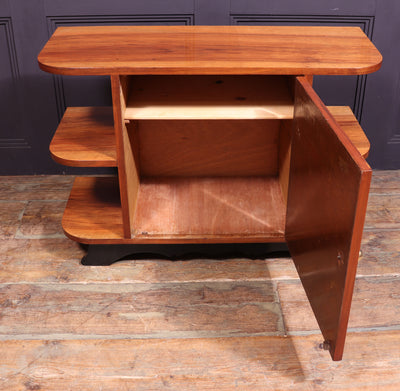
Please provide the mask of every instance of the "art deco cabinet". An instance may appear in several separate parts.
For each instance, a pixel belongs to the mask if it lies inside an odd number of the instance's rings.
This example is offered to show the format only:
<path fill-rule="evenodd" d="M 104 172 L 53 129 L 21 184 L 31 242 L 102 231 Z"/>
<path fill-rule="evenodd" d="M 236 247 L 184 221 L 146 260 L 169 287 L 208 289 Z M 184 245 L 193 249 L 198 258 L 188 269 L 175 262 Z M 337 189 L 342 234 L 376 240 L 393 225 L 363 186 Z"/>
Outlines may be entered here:
<path fill-rule="evenodd" d="M 56 161 L 65 165 L 91 167 L 117 167 L 117 177 L 76 177 L 63 218 L 64 233 L 72 239 L 85 244 L 157 244 L 286 242 L 333 359 L 338 361 L 342 357 L 372 171 L 365 160 L 370 145 L 349 107 L 326 107 L 312 88 L 312 75 L 365 74 L 377 70 L 381 62 L 380 54 L 360 29 L 351 27 L 251 27 L 243 26 L 95 27 L 59 27 L 39 54 L 39 66 L 46 72 L 67 75 L 107 75 L 111 77 L 113 107 L 68 107 L 50 145 L 51 154 Z"/>

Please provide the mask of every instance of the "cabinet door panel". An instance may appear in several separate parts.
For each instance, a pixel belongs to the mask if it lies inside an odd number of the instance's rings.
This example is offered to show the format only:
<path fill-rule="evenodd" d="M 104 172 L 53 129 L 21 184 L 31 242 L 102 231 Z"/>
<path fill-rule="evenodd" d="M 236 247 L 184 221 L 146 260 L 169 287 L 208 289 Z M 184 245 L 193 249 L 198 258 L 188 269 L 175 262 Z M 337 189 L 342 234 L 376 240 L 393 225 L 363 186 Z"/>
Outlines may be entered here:
<path fill-rule="evenodd" d="M 333 118 L 305 78 L 299 76 L 296 80 L 295 95 L 295 107 L 292 136 L 291 161 L 286 228 L 286 240 L 303 285 L 325 340 L 329 343 L 329 350 L 334 360 L 340 360 L 342 356 L 355 278 L 371 176 L 371 169 Z"/>

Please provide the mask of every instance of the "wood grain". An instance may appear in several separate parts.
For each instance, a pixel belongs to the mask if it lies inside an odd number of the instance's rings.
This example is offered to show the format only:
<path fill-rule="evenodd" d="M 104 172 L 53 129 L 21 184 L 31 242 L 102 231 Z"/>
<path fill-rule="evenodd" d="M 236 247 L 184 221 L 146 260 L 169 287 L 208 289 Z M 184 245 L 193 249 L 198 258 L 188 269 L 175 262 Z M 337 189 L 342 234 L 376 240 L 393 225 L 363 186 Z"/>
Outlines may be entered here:
<path fill-rule="evenodd" d="M 146 120 L 137 122 L 137 132 L 139 140 L 139 163 L 142 176 L 238 176 L 248 176 L 277 175 L 278 171 L 277 163 L 279 120 L 220 120 L 216 121 L 208 120 L 170 120 L 164 121 Z"/>
<path fill-rule="evenodd" d="M 297 268 L 334 360 L 342 357 L 370 180 L 370 169 L 347 136 L 342 132 L 304 78 L 297 83 L 292 152 L 287 149 L 289 138 L 285 132 L 278 147 L 278 141 L 272 143 L 274 154 L 267 161 L 275 176 L 218 178 L 140 178 L 140 138 L 136 121 L 126 126 L 125 119 L 185 118 L 291 118 L 291 114 L 283 113 L 277 95 L 281 88 L 262 88 L 261 78 L 250 89 L 241 89 L 239 78 L 230 86 L 229 76 L 221 80 L 191 77 L 188 83 L 183 75 L 242 74 L 247 86 L 252 75 L 364 74 L 377 70 L 381 62 L 381 55 L 359 28 L 305 27 L 202 26 L 180 27 L 92 27 L 59 28 L 38 57 L 40 66 L 48 72 L 76 75 L 111 75 L 119 186 L 114 178 L 81 178 L 76 181 L 63 219 L 65 232 L 73 239 L 88 243 L 131 243 L 233 242 L 284 241 L 285 194 L 288 200 L 287 237 Z M 214 286 L 204 289 L 158 285 L 143 294 L 143 287 L 105 287 L 69 286 L 67 290 L 47 286 L 15 284 L 2 287 L 2 329 L 5 335 L 42 333 L 48 325 L 59 333 L 77 334 L 77 329 L 102 335 L 113 325 L 115 333 L 156 336 L 162 330 L 206 334 L 213 330 L 213 323 L 227 322 L 226 336 L 241 332 L 240 323 L 253 333 L 283 331 L 278 302 L 260 300 L 261 291 L 253 285 L 228 283 L 226 287 Z M 170 304 L 195 296 L 187 313 L 177 317 L 177 308 Z M 274 89 L 274 105 L 261 101 L 251 93 Z M 242 305 L 236 312 L 225 302 L 232 294 Z M 201 90 L 211 80 L 216 101 Z M 122 75 L 152 75 L 153 82 L 141 85 L 147 78 L 129 78 Z M 227 162 L 220 173 L 225 176 L 227 167 L 232 171 L 243 164 Z M 24 382 L 26 388 L 38 388 L 31 378 Z M 290 180 L 287 187 L 288 158 L 292 159 Z M 181 75 L 158 80 L 156 74 Z M 173 165 L 172 173 L 182 165 L 169 158 Z M 200 308 L 205 298 L 207 306 L 206 316 Z M 123 316 L 117 327 L 111 318 Z M 198 90 L 196 98 L 190 101 L 193 89 Z M 147 301 L 149 297 L 158 299 L 156 305 Z M 283 170 L 278 181 L 277 165 Z M 156 84 L 162 86 L 160 95 L 155 89 Z M 291 112 L 292 107 L 283 102 L 283 106 Z M 357 140 L 368 151 L 364 140 Z M 241 94 L 232 98 L 232 90 Z M 163 174 L 171 175 L 170 166 Z M 121 308 L 122 312 L 114 313 L 114 308 Z M 65 297 L 68 311 L 64 310 Z"/>
<path fill-rule="evenodd" d="M 79 177 L 75 181 L 63 218 L 63 229 L 67 236 L 82 243 L 191 243 L 278 242 L 284 241 L 285 208 L 278 181 L 275 177 L 203 178 L 153 178 L 143 179 L 139 192 L 137 209 L 134 222 L 135 234 L 132 238 L 125 238 L 122 233 L 122 219 L 116 178 L 107 178 Z"/>
<path fill-rule="evenodd" d="M 392 294 L 389 292 L 398 292 L 400 287 L 400 282 L 398 277 L 386 276 L 381 276 L 376 277 L 358 278 L 355 283 L 353 299 L 351 312 L 349 320 L 349 328 L 358 330 L 362 329 L 385 328 L 398 328 L 400 324 L 399 318 L 400 314 L 399 298 L 397 294 Z M 307 297 L 299 281 L 293 280 L 278 282 L 277 288 L 284 315 L 285 328 L 289 334 L 307 331 L 317 331 L 319 328 L 314 316 Z M 298 311 L 299 307 L 303 310 Z"/>
<path fill-rule="evenodd" d="M 138 259 L 133 255 L 126 261 L 118 263 L 107 268 L 97 268 L 95 275 L 92 268 L 80 265 L 80 260 L 85 253 L 85 249 L 67 238 L 47 239 L 10 239 L 0 241 L 0 247 L 2 272 L 0 276 L 0 283 L 107 283 L 111 281 L 121 283 L 196 282 L 229 281 L 296 280 L 298 275 L 291 259 L 273 257 L 263 260 L 252 260 L 244 258 L 221 260 L 196 258 L 188 260 L 176 261 L 170 261 L 155 259 Z M 362 277 L 395 277 L 400 275 L 400 230 L 382 231 L 364 232 L 361 248 L 363 254 L 359 260 L 357 276 Z M 369 304 L 373 302 L 374 291 L 370 292 Z"/>
<path fill-rule="evenodd" d="M 13 238 L 17 232 L 20 222 L 20 220 L 23 214 L 26 204 L 25 202 L 13 202 L 0 202 L 0 239 L 6 239 Z"/>
<path fill-rule="evenodd" d="M 61 218 L 67 201 L 30 201 L 26 206 L 19 227 L 18 233 L 15 237 L 19 238 L 28 237 L 32 238 L 34 237 L 38 238 L 63 236 L 63 233 L 61 225 Z"/>
<path fill-rule="evenodd" d="M 334 119 L 338 124 L 342 130 L 348 137 L 359 152 L 364 158 L 367 158 L 370 150 L 370 144 L 366 136 L 350 108 L 347 106 L 327 106 L 328 110 Z M 283 120 L 281 124 L 279 135 L 279 150 L 278 154 L 279 162 L 279 178 L 283 195 L 285 200 L 287 199 L 290 165 L 290 153 L 293 121 L 289 120 Z"/>
<path fill-rule="evenodd" d="M 166 239 L 178 242 L 182 240 L 190 240 L 202 242 L 212 241 L 229 242 L 255 242 L 282 241 L 284 233 L 285 208 L 277 177 L 225 177 L 223 178 L 145 178 L 141 184 L 137 212 L 135 218 L 135 238 L 142 239 L 150 238 L 162 240 Z"/>
<path fill-rule="evenodd" d="M 59 163 L 67 166 L 90 167 L 117 167 L 115 135 L 111 107 L 68 107 L 64 115 L 50 144 L 50 152 L 54 160 Z"/>
<path fill-rule="evenodd" d="M 216 120 L 223 119 L 281 119 L 293 117 L 293 100 L 289 92 L 287 77 L 280 76 L 182 76 L 164 76 L 135 76 L 131 78 L 131 90 L 124 115 L 126 119 L 208 119 Z"/>
<path fill-rule="evenodd" d="M 272 258 L 256 260 L 241 257 L 229 259 L 207 259 L 196 257 L 192 259 L 171 261 L 150 257 L 143 259 L 134 256 L 105 268 L 82 266 L 80 260 L 87 250 L 75 242 L 65 237 L 54 239 L 10 239 L 0 241 L 1 262 L 2 270 L 0 277 L 0 284 L 19 283 L 31 284 L 35 283 L 84 284 L 97 284 L 170 283 L 215 282 L 240 281 L 256 281 L 290 279 L 297 279 L 297 273 L 290 258 Z M 399 267 L 394 259 L 392 268 L 388 270 L 388 264 L 386 267 L 387 273 L 399 271 Z"/>
<path fill-rule="evenodd" d="M 114 124 L 117 150 L 118 172 L 121 212 L 122 212 L 123 234 L 125 238 L 131 238 L 133 219 L 135 213 L 137 197 L 139 185 L 139 174 L 134 154 L 135 149 L 129 133 L 123 118 L 123 114 L 126 108 L 126 104 L 127 92 L 129 81 L 126 77 L 115 76 L 111 76 L 111 81 L 113 105 Z"/>
<path fill-rule="evenodd" d="M 328 110 L 342 129 L 364 158 L 367 158 L 369 153 L 370 147 L 369 141 L 354 115 L 350 107 L 346 106 L 328 106 L 327 108 Z"/>
<path fill-rule="evenodd" d="M 396 276 L 400 275 L 400 230 L 396 228 L 392 230 L 380 230 L 376 229 L 372 231 L 364 231 L 361 247 L 362 255 L 359 260 L 357 275 L 360 276 L 378 276 L 382 275 L 389 276 Z"/>
<path fill-rule="evenodd" d="M 192 390 L 196 391 L 211 390 L 231 391 L 235 389 L 263 391 L 269 389 L 309 391 L 314 390 L 395 391 L 400 388 L 400 373 L 398 369 L 400 331 L 350 333 L 345 362 L 331 362 L 325 352 L 319 348 L 320 335 L 292 337 L 254 337 L 171 339 L 117 339 L 65 340 L 55 339 L 14 341 L 2 341 L 0 348 L 0 374 L 4 389 L 43 390 L 78 389 L 92 391 L 100 390 L 111 391 L 119 389 L 134 389 L 138 391 L 157 390 Z"/>
<path fill-rule="evenodd" d="M 334 360 L 340 360 L 342 356 L 364 221 L 371 175 L 371 169 L 347 136 L 341 129 L 305 79 L 297 78 L 294 125 L 291 154 L 291 172 L 289 183 L 286 231 L 286 239 L 292 256 L 324 337 L 330 344 L 330 352 Z"/>
<path fill-rule="evenodd" d="M 50 282 L 69 283 L 108 283 L 111 277 L 113 282 L 128 283 L 187 282 L 216 281 L 259 281 L 264 279 L 283 280 L 290 280 L 297 279 L 298 275 L 291 259 L 287 258 L 276 258 L 272 257 L 265 260 L 253 260 L 241 258 L 222 260 L 196 258 L 182 261 L 168 261 L 156 259 L 138 259 L 134 256 L 130 257 L 128 261 L 118 263 L 108 268 L 98 268 L 94 275 L 91 268 L 80 265 L 79 261 L 85 253 L 85 249 L 80 247 L 77 243 L 66 238 L 48 239 L 35 239 L 9 239 L 0 241 L 0 251 L 2 255 L 2 272 L 0 276 L 0 283 L 10 283 L 33 282 L 46 283 Z M 376 277 L 381 276 L 394 277 L 400 275 L 400 231 L 385 231 L 364 232 L 361 248 L 363 254 L 359 260 L 357 272 L 357 276 L 364 277 Z M 21 248 L 25 249 L 21 255 Z M 374 300 L 372 296 L 370 302 Z"/>
<path fill-rule="evenodd" d="M 236 148 L 240 147 L 239 151 L 234 149 L 231 144 L 225 146 L 225 156 L 218 151 L 213 151 L 214 158 L 227 160 L 226 152 L 236 159 L 244 159 L 236 165 L 241 168 L 242 172 L 236 170 L 236 175 L 246 175 L 246 165 L 261 165 L 266 167 L 262 161 L 267 159 L 263 156 L 254 156 L 250 159 L 244 154 L 252 153 L 251 148 L 265 151 L 270 158 L 275 151 L 271 149 L 265 138 L 275 137 L 275 133 L 264 132 L 259 136 L 265 139 L 251 141 L 257 145 L 248 146 L 251 140 L 255 140 L 254 132 L 249 132 L 249 128 L 260 128 L 258 124 L 264 124 L 265 129 L 277 126 L 277 122 L 269 121 L 256 121 L 246 122 L 237 120 L 228 122 L 202 121 L 199 127 L 194 127 L 195 122 L 187 121 L 167 121 L 162 124 L 157 121 L 142 121 L 136 124 L 141 130 L 140 138 L 154 138 L 147 141 L 142 141 L 140 148 L 141 169 L 143 175 L 171 175 L 170 171 L 165 164 L 163 153 L 167 153 L 187 161 L 184 150 L 189 148 L 184 146 L 190 142 L 189 134 L 196 141 L 196 149 L 193 153 L 203 153 L 212 151 L 209 147 L 219 147 L 218 137 L 221 132 L 221 128 L 228 127 L 230 132 L 225 143 L 235 143 Z M 54 160 L 61 164 L 70 166 L 89 167 L 112 167 L 117 166 L 115 138 L 111 108 L 105 107 L 72 107 L 67 109 L 50 145 L 50 151 Z M 368 157 L 369 147 L 369 142 L 349 107 L 331 106 L 328 109 L 364 157 Z M 170 139 L 172 128 L 176 129 L 177 139 L 165 149 L 165 141 Z M 250 169 L 249 174 L 256 175 L 266 174 L 262 171 Z M 212 144 L 207 137 L 207 131 L 217 138 Z M 156 166 L 161 165 L 155 172 L 153 167 L 147 172 L 149 164 Z M 196 136 L 192 135 L 195 130 L 204 134 Z M 177 162 L 176 167 L 184 167 L 183 162 Z M 202 142 L 205 146 L 205 151 L 199 151 Z M 176 147 L 180 154 L 169 148 Z M 196 158 L 192 158 L 189 164 L 193 164 Z M 156 139 L 161 141 L 154 145 Z M 211 175 L 212 171 L 208 173 L 202 175 Z M 236 132 L 233 124 L 237 125 Z M 165 172 L 160 171 L 164 167 Z"/>
<path fill-rule="evenodd" d="M 400 195 L 400 187 L 398 179 L 399 177 L 399 170 L 386 170 L 388 171 L 380 170 L 374 170 L 373 176 L 372 178 L 370 192 L 375 194 L 390 195 Z"/>
<path fill-rule="evenodd" d="M 75 26 L 73 27 L 59 27 L 40 53 L 38 58 L 40 69 L 53 73 L 77 75 L 146 74 L 303 74 L 309 75 L 326 74 L 363 74 L 378 70 L 383 58 L 359 27 L 277 26 L 88 26 Z"/>
<path fill-rule="evenodd" d="M 261 169 L 268 167 L 265 163 L 269 156 L 271 162 L 275 162 L 273 155 L 276 151 L 274 145 L 269 146 L 268 138 L 276 138 L 276 129 L 270 133 L 272 129 L 264 132 L 259 125 L 263 124 L 265 129 L 271 126 L 275 127 L 278 123 L 271 121 L 252 121 L 247 123 L 239 121 L 223 122 L 203 121 L 202 126 L 194 127 L 194 122 L 186 121 L 165 121 L 162 126 L 156 121 L 142 121 L 140 127 L 141 131 L 140 162 L 143 175 L 177 175 L 173 168 L 168 168 L 163 153 L 184 160 L 171 164 L 184 170 L 184 163 L 192 165 L 199 159 L 194 156 L 188 159 L 184 151 L 192 149 L 184 145 L 190 144 L 190 137 L 196 144 L 196 150 L 192 153 L 201 155 L 207 152 L 211 155 L 225 163 L 233 159 L 241 159 L 230 174 L 237 175 L 248 175 L 275 174 L 275 169 L 267 171 Z M 116 151 L 111 109 L 94 107 L 75 107 L 68 108 L 50 146 L 50 150 L 55 160 L 62 164 L 76 166 L 116 166 Z M 349 107 L 333 107 L 328 108 L 343 129 L 365 158 L 368 153 L 369 143 Z M 224 133 L 222 129 L 227 127 L 229 132 L 226 137 L 229 144 L 224 146 L 224 152 L 211 149 L 214 145 L 217 149 L 221 144 L 218 140 L 219 134 L 222 138 Z M 209 172 L 203 172 L 202 175 L 227 175 L 211 168 Z M 171 129 L 176 129 L 176 135 L 173 143 L 166 146 L 166 141 L 171 140 Z M 261 167 L 247 169 L 246 165 L 258 165 Z M 251 128 L 259 128 L 258 133 L 251 132 Z M 257 149 L 260 156 L 255 156 L 252 150 Z M 215 138 L 213 144 L 207 139 L 211 137 Z M 196 136 L 192 134 L 196 129 L 200 133 Z M 199 175 L 188 170 L 186 174 Z M 155 145 L 151 143 L 156 139 L 160 141 Z M 204 143 L 204 150 L 200 151 L 201 144 Z M 204 162 L 200 161 L 199 166 L 204 167 Z M 247 152 L 251 154 L 253 158 L 246 156 Z M 230 154 L 230 158 L 226 156 L 226 152 Z M 207 131 L 211 134 L 207 138 Z"/>
<path fill-rule="evenodd" d="M 279 305 L 276 301 L 272 283 L 264 281 L 258 282 L 206 282 L 186 284 L 119 284 L 111 283 L 100 286 L 93 284 L 31 284 L 0 285 L 0 303 L 2 311 L 0 339 L 26 335 L 53 335 L 108 336 L 120 335 L 132 338 L 155 337 L 169 338 L 234 336 L 240 334 L 262 333 L 272 335 L 283 332 L 281 327 Z"/>
<path fill-rule="evenodd" d="M 397 223 L 388 227 L 365 231 L 355 288 L 344 358 L 342 362 L 332 362 L 328 354 L 319 347 L 323 339 L 313 318 L 306 296 L 290 259 L 247 260 L 243 259 L 214 260 L 196 259 L 186 261 L 136 260 L 121 262 L 106 268 L 84 267 L 78 263 L 84 251 L 77 243 L 66 239 L 0 239 L 1 268 L 0 279 L 1 300 L 0 355 L 0 390 L 57 390 L 61 389 L 104 390 L 132 389 L 139 390 L 235 390 L 361 390 L 398 390 L 400 386 L 399 363 L 400 358 L 399 303 L 400 231 Z M 0 197 L 5 208 L 15 199 L 43 201 L 56 198 L 62 200 L 71 183 L 71 177 L 4 177 L 0 183 Z M 400 193 L 399 171 L 374 171 L 373 176 L 375 203 L 392 204 L 386 200 Z M 144 322 L 119 316 L 123 313 L 140 314 Z M 156 317 L 158 308 L 160 313 L 171 314 L 169 318 Z M 221 316 L 211 317 L 214 309 L 221 310 Z M 113 334 L 113 327 L 118 331 L 126 330 L 128 334 Z M 273 309 L 279 311 L 278 324 L 274 316 Z M 145 330 L 146 323 L 148 334 L 133 334 Z M 15 228 L 20 224 L 15 219 L 11 226 Z M 97 336 L 90 329 L 92 325 L 94 332 L 107 332 Z M 375 214 L 371 222 L 376 218 L 382 223 L 381 217 Z M 287 329 L 282 329 L 282 316 Z M 261 328 L 263 336 L 256 336 Z M 73 315 L 76 310 L 83 316 Z"/>
<path fill-rule="evenodd" d="M 37 175 L 35 176 L 2 176 L 0 183 L 0 200 L 19 201 L 44 200 L 67 200 L 74 180 L 74 176 L 66 176 L 62 175 L 58 176 L 45 176 Z"/>
<path fill-rule="evenodd" d="M 121 206 L 118 183 L 118 179 L 113 177 L 76 177 L 62 220 L 62 226 L 66 235 L 70 238 L 78 241 L 82 243 L 88 243 L 88 239 L 95 238 L 100 241 L 123 239 L 124 235 Z"/>
<path fill-rule="evenodd" d="M 382 197 L 375 194 L 371 194 L 369 198 L 368 209 L 368 214 L 366 218 L 365 225 L 366 229 L 393 229 L 398 228 L 398 224 L 400 220 L 400 194 L 394 194 L 389 197 Z"/>
<path fill-rule="evenodd" d="M 12 239 L 12 236 L 6 236 L 7 240 L 0 241 L 1 264 L 2 270 L 0 277 L 0 283 L 42 282 L 79 283 L 92 282 L 107 283 L 109 278 L 120 283 L 137 282 L 177 282 L 239 280 L 258 280 L 271 278 L 275 280 L 292 280 L 298 277 L 291 260 L 287 258 L 272 258 L 265 260 L 236 259 L 222 260 L 197 259 L 172 262 L 154 259 L 139 260 L 132 256 L 131 261 L 118 263 L 106 269 L 98 268 L 94 275 L 92 269 L 80 265 L 79 261 L 86 251 L 77 244 L 67 238 L 47 239 L 39 239 L 31 237 L 23 239 Z M 357 275 L 367 277 L 382 276 L 393 277 L 400 275 L 400 230 L 389 221 L 387 228 L 377 229 L 373 227 L 377 218 L 378 223 L 382 224 L 381 216 L 375 213 L 370 217 L 367 210 L 367 219 L 372 227 L 364 232 L 361 246 L 362 254 L 358 264 Z M 58 194 L 62 181 L 68 177 L 51 176 L 47 177 L 19 177 L 3 177 L 10 189 L 18 189 L 26 190 L 26 194 L 3 192 L 1 197 L 11 200 L 0 203 L 0 210 L 7 211 L 2 220 L 4 229 L 14 234 L 21 222 L 24 203 L 12 213 L 13 197 L 23 196 L 40 197 L 44 199 L 49 195 L 54 196 Z M 387 199 L 399 193 L 398 171 L 380 171 L 373 171 L 374 203 L 383 205 L 388 204 Z M 56 203 L 60 209 L 55 211 L 61 222 L 62 204 Z M 42 186 L 46 186 L 47 191 L 43 191 Z M 30 188 L 37 189 L 36 193 Z M 62 199 L 63 193 L 59 193 Z M 380 194 L 375 193 L 379 190 Z"/>

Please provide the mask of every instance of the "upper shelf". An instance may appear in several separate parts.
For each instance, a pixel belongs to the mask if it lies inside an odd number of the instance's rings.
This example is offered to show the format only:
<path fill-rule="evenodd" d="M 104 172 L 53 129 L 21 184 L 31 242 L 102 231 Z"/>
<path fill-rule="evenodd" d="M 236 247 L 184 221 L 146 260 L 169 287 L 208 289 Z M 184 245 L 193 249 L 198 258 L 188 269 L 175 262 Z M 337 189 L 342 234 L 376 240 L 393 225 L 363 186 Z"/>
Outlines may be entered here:
<path fill-rule="evenodd" d="M 247 75 L 243 76 L 144 76 L 132 77 L 130 81 L 130 93 L 126 107 L 125 119 L 261 119 L 288 119 L 293 118 L 293 100 L 289 89 L 287 77 L 279 76 L 263 76 Z"/>
<path fill-rule="evenodd" d="M 116 145 L 113 127 L 112 107 L 69 107 L 64 115 L 51 143 L 50 148 L 53 158 L 60 163 L 69 166 L 94 167 L 117 166 L 116 155 Z M 368 140 L 354 115 L 349 107 L 343 106 L 328 106 L 328 109 L 335 119 L 365 159 L 368 155 L 370 145 Z"/>
<path fill-rule="evenodd" d="M 68 107 L 59 125 L 50 145 L 50 151 L 53 158 L 58 163 L 69 166 L 82 167 L 117 167 L 116 147 L 114 129 L 112 107 Z"/>
<path fill-rule="evenodd" d="M 73 75 L 148 74 L 296 74 L 364 74 L 373 72 L 380 68 L 382 56 L 359 27 L 280 26 L 89 26 L 75 27 L 59 27 L 38 56 L 40 68 L 51 73 Z"/>

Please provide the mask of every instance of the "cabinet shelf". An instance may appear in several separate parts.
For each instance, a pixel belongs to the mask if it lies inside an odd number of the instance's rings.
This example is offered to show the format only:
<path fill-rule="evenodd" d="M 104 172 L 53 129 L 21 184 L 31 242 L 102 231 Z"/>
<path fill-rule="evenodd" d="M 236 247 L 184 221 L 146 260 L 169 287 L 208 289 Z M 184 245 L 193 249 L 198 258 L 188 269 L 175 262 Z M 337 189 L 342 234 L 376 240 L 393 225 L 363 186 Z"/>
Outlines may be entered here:
<path fill-rule="evenodd" d="M 82 167 L 117 167 L 116 147 L 112 111 L 112 107 L 68 107 L 59 125 L 50 145 L 50 151 L 53 158 L 58 163 L 69 166 Z"/>
<path fill-rule="evenodd" d="M 76 177 L 70 195 L 62 220 L 62 224 L 65 234 L 72 239 L 84 243 L 96 242 L 107 243 L 123 238 L 123 228 L 119 189 L 117 177 Z"/>
<path fill-rule="evenodd" d="M 119 199 L 118 180 L 112 177 L 76 177 L 63 219 L 63 228 L 67 236 L 82 243 L 159 243 L 160 239 L 165 243 L 194 243 L 207 242 L 211 243 L 250 242 L 284 242 L 285 206 L 277 177 L 204 178 L 144 178 L 141 183 L 138 198 L 132 238 L 123 238 L 122 213 Z"/>
<path fill-rule="evenodd" d="M 346 134 L 357 149 L 364 158 L 367 158 L 369 153 L 370 147 L 370 143 L 368 139 L 360 125 L 357 119 L 354 115 L 350 107 L 346 106 L 327 106 L 328 110 L 339 125 Z"/>
<path fill-rule="evenodd" d="M 293 118 L 293 100 L 287 77 L 281 76 L 249 76 L 129 76 L 130 92 L 124 118 L 130 120 L 141 119 L 286 119 Z"/>
<path fill-rule="evenodd" d="M 112 107 L 68 107 L 50 145 L 50 149 L 53 159 L 59 163 L 69 166 L 84 167 L 117 167 L 115 137 L 113 125 Z M 366 136 L 350 108 L 346 106 L 328 106 L 328 109 L 363 157 L 367 158 L 370 148 L 370 144 Z"/>

